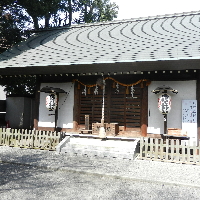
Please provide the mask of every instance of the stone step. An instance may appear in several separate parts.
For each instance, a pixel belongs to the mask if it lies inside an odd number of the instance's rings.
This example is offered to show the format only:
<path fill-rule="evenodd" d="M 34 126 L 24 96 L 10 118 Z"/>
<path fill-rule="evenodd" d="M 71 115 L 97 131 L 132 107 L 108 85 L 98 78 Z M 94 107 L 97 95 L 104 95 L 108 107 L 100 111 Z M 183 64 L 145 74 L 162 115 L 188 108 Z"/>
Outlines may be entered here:
<path fill-rule="evenodd" d="M 134 146 L 131 148 L 121 148 L 117 147 L 101 146 L 90 145 L 74 144 L 70 144 L 70 143 L 64 147 L 66 150 L 70 151 L 72 149 L 78 149 L 89 150 L 93 151 L 91 150 L 101 151 L 105 151 L 120 152 L 134 153 L 136 147 Z"/>
<path fill-rule="evenodd" d="M 78 154 L 81 155 L 90 156 L 95 157 L 93 156 L 103 157 L 122 158 L 130 159 L 134 159 L 136 155 L 138 148 L 138 140 L 124 141 L 116 140 L 112 140 L 92 139 L 84 138 L 70 137 L 60 150 L 61 153 L 66 153 L 70 155 Z"/>
<path fill-rule="evenodd" d="M 85 143 L 77 142 L 77 144 L 74 140 L 73 142 L 69 141 L 71 142 L 67 143 L 65 147 L 66 147 L 70 146 L 74 148 L 78 148 L 94 150 L 107 151 L 124 152 L 134 152 L 135 148 L 137 144 L 133 142 L 130 144 L 126 142 L 117 142 L 110 143 L 112 142 L 107 143 L 105 142 L 99 143 L 101 142 L 95 143 L 96 142 L 90 143 Z"/>
<path fill-rule="evenodd" d="M 70 151 L 69 152 L 69 148 L 65 148 L 65 146 L 61 151 L 61 153 L 65 153 L 71 156 L 76 155 L 80 155 L 90 157 L 102 157 L 113 158 L 124 159 L 128 159 L 133 160 L 135 158 L 135 154 L 134 153 L 122 152 L 105 151 L 96 150 L 82 149 L 74 148 L 70 149 Z"/>

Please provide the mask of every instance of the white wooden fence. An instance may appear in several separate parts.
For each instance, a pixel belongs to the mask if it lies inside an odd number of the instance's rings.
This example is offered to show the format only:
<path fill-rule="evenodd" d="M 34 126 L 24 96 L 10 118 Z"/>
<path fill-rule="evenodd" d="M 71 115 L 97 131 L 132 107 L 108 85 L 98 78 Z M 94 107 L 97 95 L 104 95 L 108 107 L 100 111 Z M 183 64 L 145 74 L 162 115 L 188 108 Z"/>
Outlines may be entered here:
<path fill-rule="evenodd" d="M 0 129 L 0 145 L 5 145 L 14 147 L 29 148 L 39 149 L 50 150 L 56 150 L 55 148 L 59 143 L 61 140 L 62 134 L 59 132 L 46 131 L 28 130 L 21 129 L 17 130 L 18 129 L 13 129 L 7 128 L 9 129 L 1 128 Z"/>
<path fill-rule="evenodd" d="M 172 139 L 168 139 L 148 138 L 141 138 L 140 141 L 140 159 L 154 160 L 158 161 L 169 162 L 179 163 L 192 164 L 200 165 L 200 142 L 198 146 L 194 143 L 195 144 L 190 144 L 189 140 L 187 142 L 179 140 Z"/>

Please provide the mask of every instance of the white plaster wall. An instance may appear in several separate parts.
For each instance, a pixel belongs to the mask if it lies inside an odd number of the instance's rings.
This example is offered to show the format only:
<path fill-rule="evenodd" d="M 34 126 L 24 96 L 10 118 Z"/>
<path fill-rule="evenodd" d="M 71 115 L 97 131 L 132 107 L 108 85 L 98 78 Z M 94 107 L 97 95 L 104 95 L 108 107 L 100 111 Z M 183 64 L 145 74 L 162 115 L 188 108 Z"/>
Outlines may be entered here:
<path fill-rule="evenodd" d="M 172 97 L 172 108 L 170 112 L 167 116 L 167 127 L 170 128 L 182 128 L 182 100 L 196 100 L 196 82 L 197 81 L 194 80 L 190 81 L 152 81 L 148 89 L 148 129 L 148 133 L 163 134 L 164 130 L 164 126 L 163 115 L 159 112 L 158 107 L 158 96 L 160 95 L 152 93 L 151 91 L 160 86 L 164 85 L 169 86 L 174 89 L 178 90 L 178 94 L 174 94 L 171 92 L 167 93 Z"/>
<path fill-rule="evenodd" d="M 1 86 L 0 87 L 0 100 L 6 100 L 6 92 L 3 91 L 5 87 Z"/>
<path fill-rule="evenodd" d="M 51 87 L 63 89 L 65 91 L 69 93 L 70 94 L 61 93 L 59 94 L 58 111 L 58 121 L 57 126 L 63 128 L 73 128 L 73 117 L 74 97 L 74 83 L 68 82 L 66 83 L 43 83 L 41 84 L 41 88 L 48 86 Z M 38 126 L 41 127 L 54 127 L 55 125 L 55 116 L 53 115 L 49 116 L 49 114 L 55 114 L 55 111 L 49 111 L 46 107 L 46 96 L 49 94 L 47 93 L 41 92 L 40 95 L 39 115 L 39 119 Z"/>

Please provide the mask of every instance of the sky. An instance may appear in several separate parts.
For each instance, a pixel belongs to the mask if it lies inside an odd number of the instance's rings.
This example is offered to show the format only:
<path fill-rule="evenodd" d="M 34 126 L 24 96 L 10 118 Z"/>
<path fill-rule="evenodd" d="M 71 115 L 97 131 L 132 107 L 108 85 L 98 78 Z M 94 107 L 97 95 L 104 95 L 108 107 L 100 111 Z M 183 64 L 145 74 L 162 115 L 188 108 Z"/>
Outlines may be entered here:
<path fill-rule="evenodd" d="M 116 3 L 119 7 L 118 14 L 118 18 L 114 20 L 119 20 L 126 19 L 144 17 L 160 15 L 170 14 L 187 12 L 194 11 L 200 11 L 200 0 L 110 0 L 110 2 L 116 2 Z"/>

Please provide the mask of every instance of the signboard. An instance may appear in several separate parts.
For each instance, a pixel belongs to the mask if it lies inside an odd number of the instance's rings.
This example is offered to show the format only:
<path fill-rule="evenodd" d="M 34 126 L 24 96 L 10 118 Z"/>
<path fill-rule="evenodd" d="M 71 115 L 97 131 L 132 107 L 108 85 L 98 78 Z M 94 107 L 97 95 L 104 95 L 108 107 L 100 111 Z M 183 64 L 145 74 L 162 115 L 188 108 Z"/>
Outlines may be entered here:
<path fill-rule="evenodd" d="M 163 114 L 168 114 L 170 112 L 171 108 L 171 96 L 166 93 L 162 93 L 164 94 L 159 95 L 158 100 L 158 107 L 159 111 Z"/>
<path fill-rule="evenodd" d="M 182 123 L 197 123 L 197 101 L 195 100 L 183 100 L 182 103 Z"/>
<path fill-rule="evenodd" d="M 187 136 L 190 137 L 190 140 L 192 143 L 197 141 L 197 100 L 182 100 L 182 130 L 187 133 Z"/>
<path fill-rule="evenodd" d="M 56 109 L 57 105 L 57 95 L 53 93 L 51 94 L 49 94 L 46 98 L 46 108 L 50 110 L 48 111 L 52 111 Z"/>

